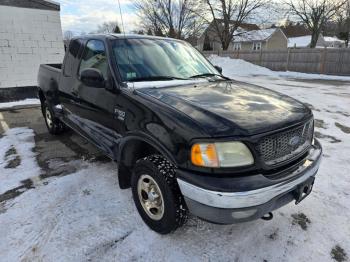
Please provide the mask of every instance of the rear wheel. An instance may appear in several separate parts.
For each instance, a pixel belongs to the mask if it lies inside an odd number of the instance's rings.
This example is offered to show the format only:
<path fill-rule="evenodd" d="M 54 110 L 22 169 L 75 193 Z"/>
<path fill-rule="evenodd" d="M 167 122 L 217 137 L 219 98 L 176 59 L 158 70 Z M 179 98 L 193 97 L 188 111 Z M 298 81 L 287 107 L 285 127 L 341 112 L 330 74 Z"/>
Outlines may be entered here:
<path fill-rule="evenodd" d="M 187 209 L 175 177 L 175 169 L 173 165 L 163 157 L 158 155 L 152 155 L 139 160 L 137 162 L 133 173 L 131 182 L 134 201 L 140 215 L 145 223 L 153 230 L 161 234 L 167 234 L 175 230 L 186 222 L 187 218 Z"/>
<path fill-rule="evenodd" d="M 65 127 L 63 123 L 56 117 L 55 116 L 52 109 L 49 104 L 45 101 L 42 106 L 42 110 L 46 125 L 48 130 L 50 134 L 57 135 L 62 133 L 65 131 Z"/>

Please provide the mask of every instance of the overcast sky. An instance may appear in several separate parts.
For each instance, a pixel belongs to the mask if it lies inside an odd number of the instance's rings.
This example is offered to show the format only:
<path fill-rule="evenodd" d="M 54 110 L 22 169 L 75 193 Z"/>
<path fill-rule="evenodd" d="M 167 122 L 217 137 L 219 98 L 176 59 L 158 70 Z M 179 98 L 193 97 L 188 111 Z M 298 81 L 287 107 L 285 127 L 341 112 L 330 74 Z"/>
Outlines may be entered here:
<path fill-rule="evenodd" d="M 76 34 L 79 34 L 83 32 L 88 33 L 96 30 L 98 25 L 104 22 L 114 21 L 118 21 L 121 26 L 121 22 L 118 4 L 118 0 L 83 0 L 85 1 L 77 0 L 54 0 L 61 4 L 61 19 L 63 31 L 69 30 Z M 137 27 L 137 18 L 133 12 L 131 0 L 120 0 L 126 32 L 129 32 L 133 30 Z"/>
<path fill-rule="evenodd" d="M 88 33 L 95 31 L 99 25 L 105 22 L 117 21 L 121 27 L 121 20 L 118 3 L 118 0 L 54 0 L 61 4 L 61 19 L 63 30 L 64 32 L 68 30 L 72 31 L 76 36 L 83 32 Z M 123 16 L 125 31 L 128 33 L 139 28 L 138 24 L 139 22 L 137 17 L 133 9 L 133 0 L 120 0 Z M 260 20 L 266 20 L 267 17 L 270 23 L 275 23 L 285 17 L 281 17 L 270 10 L 263 10 L 259 11 L 260 15 L 254 16 L 254 18 L 251 22 L 261 24 Z"/>

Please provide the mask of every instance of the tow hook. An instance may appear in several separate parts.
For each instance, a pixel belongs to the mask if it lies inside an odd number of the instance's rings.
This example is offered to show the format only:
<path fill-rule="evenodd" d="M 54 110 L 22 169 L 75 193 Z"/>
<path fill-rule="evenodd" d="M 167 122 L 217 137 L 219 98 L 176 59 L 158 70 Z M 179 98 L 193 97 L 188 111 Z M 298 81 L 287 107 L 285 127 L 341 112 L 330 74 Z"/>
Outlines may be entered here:
<path fill-rule="evenodd" d="M 266 214 L 262 217 L 261 218 L 262 220 L 269 221 L 273 219 L 273 215 L 272 212 L 270 212 Z"/>

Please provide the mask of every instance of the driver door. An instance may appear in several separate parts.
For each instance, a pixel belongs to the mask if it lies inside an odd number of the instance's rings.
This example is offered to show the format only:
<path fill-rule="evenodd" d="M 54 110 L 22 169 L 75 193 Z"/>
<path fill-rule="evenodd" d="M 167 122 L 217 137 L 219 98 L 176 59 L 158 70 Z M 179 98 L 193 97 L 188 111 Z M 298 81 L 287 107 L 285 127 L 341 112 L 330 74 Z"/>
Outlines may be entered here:
<path fill-rule="evenodd" d="M 96 69 L 100 71 L 103 76 L 106 83 L 112 81 L 108 61 L 106 50 L 106 46 L 104 42 L 100 40 L 89 40 L 86 44 L 79 67 L 78 76 L 78 83 L 74 88 L 73 93 L 75 93 L 78 99 L 78 109 L 74 117 L 74 121 L 80 132 L 103 151 L 111 157 L 113 157 L 113 153 L 115 152 L 120 135 L 116 132 L 115 123 L 115 119 L 114 109 L 118 99 L 117 94 L 99 86 L 88 86 L 80 80 L 80 76 L 81 72 L 87 69 Z"/>

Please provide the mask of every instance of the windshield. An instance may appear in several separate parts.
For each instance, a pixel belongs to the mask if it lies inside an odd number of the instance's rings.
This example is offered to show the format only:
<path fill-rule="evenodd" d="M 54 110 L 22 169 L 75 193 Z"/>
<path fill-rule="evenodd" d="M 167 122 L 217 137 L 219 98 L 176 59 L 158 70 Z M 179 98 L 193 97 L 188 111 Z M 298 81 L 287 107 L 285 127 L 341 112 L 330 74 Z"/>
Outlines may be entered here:
<path fill-rule="evenodd" d="M 188 79 L 192 77 L 203 75 L 219 75 L 218 71 L 196 50 L 188 44 L 182 42 L 169 39 L 119 39 L 113 41 L 112 47 L 116 64 L 117 63 L 123 82 L 161 80 L 184 79 Z"/>

